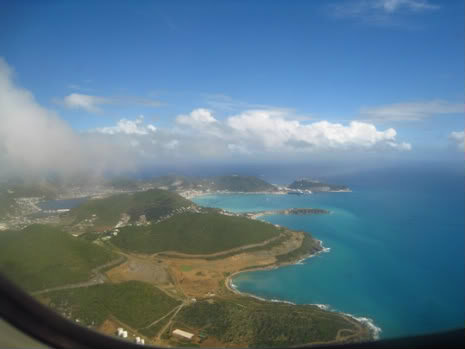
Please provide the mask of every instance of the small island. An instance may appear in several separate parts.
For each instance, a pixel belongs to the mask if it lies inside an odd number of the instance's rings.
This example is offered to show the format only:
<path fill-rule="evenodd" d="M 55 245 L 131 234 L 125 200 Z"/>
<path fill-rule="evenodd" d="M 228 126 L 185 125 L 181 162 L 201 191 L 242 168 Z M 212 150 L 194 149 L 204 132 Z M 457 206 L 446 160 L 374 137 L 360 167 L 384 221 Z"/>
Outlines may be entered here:
<path fill-rule="evenodd" d="M 328 184 L 317 180 L 307 179 L 301 179 L 293 182 L 287 187 L 293 191 L 300 192 L 349 192 L 351 191 L 348 187 L 344 185 Z"/>

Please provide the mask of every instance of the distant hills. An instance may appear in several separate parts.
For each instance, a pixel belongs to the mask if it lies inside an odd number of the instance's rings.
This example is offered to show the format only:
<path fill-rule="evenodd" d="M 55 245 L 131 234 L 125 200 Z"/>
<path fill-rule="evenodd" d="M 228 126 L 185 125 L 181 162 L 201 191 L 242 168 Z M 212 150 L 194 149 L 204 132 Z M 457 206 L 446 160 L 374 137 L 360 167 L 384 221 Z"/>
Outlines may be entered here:
<path fill-rule="evenodd" d="M 109 229 L 117 225 L 120 220 L 124 219 L 123 215 L 127 215 L 127 223 L 132 223 L 138 220 L 152 222 L 172 213 L 175 210 L 193 205 L 193 203 L 177 194 L 165 190 L 157 189 L 152 189 L 143 192 L 127 193 L 114 195 L 106 198 L 90 200 L 71 210 L 64 218 L 65 222 L 72 225 L 80 224 L 96 230 L 104 230 Z"/>
<path fill-rule="evenodd" d="M 171 176 L 166 176 L 156 177 L 146 182 L 156 186 L 159 188 L 173 191 L 192 190 L 215 191 L 244 192 L 274 192 L 278 190 L 275 186 L 259 178 L 253 176 L 231 175 L 224 176 L 204 177 Z"/>
<path fill-rule="evenodd" d="M 293 182 L 289 185 L 289 189 L 300 190 L 309 190 L 312 192 L 318 192 L 339 191 L 348 191 L 350 190 L 347 186 L 343 185 L 328 184 L 320 181 L 307 179 L 301 179 Z"/>
<path fill-rule="evenodd" d="M 68 182 L 60 179 L 29 181 L 12 181 L 0 183 L 0 219 L 10 220 L 20 216 L 25 216 L 41 210 L 35 205 L 43 200 L 84 197 L 106 197 L 121 194 L 117 200 L 111 199 L 104 205 L 100 205 L 97 223 L 102 226 L 115 225 L 122 213 L 132 206 L 132 217 L 145 215 L 145 219 L 151 221 L 167 214 L 173 210 L 190 204 L 179 198 L 173 201 L 164 201 L 162 194 L 152 203 L 148 190 L 161 190 L 179 193 L 185 197 L 190 198 L 200 193 L 213 193 L 217 192 L 232 193 L 288 193 L 295 194 L 338 191 L 351 191 L 346 185 L 331 184 L 309 179 L 302 179 L 294 181 L 288 186 L 276 186 L 256 176 L 230 175 L 203 177 L 169 175 L 140 180 L 122 177 L 101 180 L 87 180 L 81 179 Z M 86 216 L 86 210 L 93 210 L 93 205 L 98 205 L 99 201 L 92 200 L 72 212 L 71 216 L 80 219 Z M 3 224 L 0 220 L 0 229 Z M 23 198 L 28 200 L 22 202 Z"/>

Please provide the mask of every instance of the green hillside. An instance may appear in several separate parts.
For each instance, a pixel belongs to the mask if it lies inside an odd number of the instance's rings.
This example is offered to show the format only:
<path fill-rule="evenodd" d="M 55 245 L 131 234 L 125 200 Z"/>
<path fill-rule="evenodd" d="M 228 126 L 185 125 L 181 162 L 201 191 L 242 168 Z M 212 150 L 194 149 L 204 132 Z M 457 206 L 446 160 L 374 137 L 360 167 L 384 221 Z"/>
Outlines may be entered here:
<path fill-rule="evenodd" d="M 67 290 L 50 292 L 44 296 L 49 300 L 49 305 L 58 312 L 67 316 L 73 319 L 78 319 L 81 324 L 97 327 L 106 319 L 111 315 L 133 328 L 141 328 L 146 326 L 165 315 L 180 303 L 155 287 L 147 283 L 136 281 L 129 281 L 118 284 L 104 284 Z"/>
<path fill-rule="evenodd" d="M 248 176 L 231 175 L 227 176 L 221 176 L 213 178 L 213 190 L 225 190 L 235 192 L 252 192 L 273 191 L 277 191 L 276 187 L 265 181 L 259 178 L 252 176 Z"/>
<path fill-rule="evenodd" d="M 20 231 L 0 231 L 0 272 L 22 287 L 29 291 L 34 291 L 88 280 L 91 276 L 91 270 L 97 266 L 105 264 L 116 257 L 112 252 L 89 242 L 71 236 L 54 227 L 43 225 L 32 225 Z"/>
<path fill-rule="evenodd" d="M 142 192 L 115 195 L 107 198 L 101 199 L 90 200 L 77 207 L 72 209 L 69 214 L 72 224 L 76 224 L 85 219 L 90 219 L 95 213 L 96 219 L 93 225 L 98 229 L 102 229 L 110 228 L 117 224 L 124 212 L 131 216 L 131 221 L 136 221 L 141 215 L 145 215 L 147 220 L 151 221 L 167 214 L 178 208 L 193 205 L 193 203 L 174 193 L 164 190 L 154 189 Z"/>
<path fill-rule="evenodd" d="M 279 235 L 280 229 L 270 224 L 236 216 L 226 216 L 212 211 L 208 213 L 184 213 L 176 215 L 160 223 L 147 226 L 133 227 L 126 227 L 121 229 L 119 234 L 110 241 L 118 247 L 131 251 L 146 253 L 152 253 L 164 251 L 174 251 L 191 254 L 209 254 L 263 241 Z"/>
<path fill-rule="evenodd" d="M 230 300 L 218 299 L 211 301 L 200 301 L 183 308 L 177 316 L 171 328 L 179 328 L 194 332 L 200 329 L 206 336 L 214 336 L 223 342 L 232 346 L 243 343 L 249 343 L 249 347 L 286 347 L 320 341 L 328 341 L 336 338 L 338 330 L 342 329 L 355 330 L 354 325 L 343 318 L 338 314 L 325 311 L 311 305 L 295 305 L 280 303 L 265 302 L 246 297 L 238 297 Z M 164 336 L 172 336 L 167 332 Z"/>
<path fill-rule="evenodd" d="M 162 187 L 168 190 L 173 191 L 196 189 L 199 190 L 224 191 L 239 192 L 250 192 L 273 191 L 277 190 L 274 186 L 259 178 L 253 176 L 231 175 L 224 175 L 226 176 L 204 177 L 170 176 L 162 176 L 153 178 L 147 181 L 149 183 L 158 187 Z"/>

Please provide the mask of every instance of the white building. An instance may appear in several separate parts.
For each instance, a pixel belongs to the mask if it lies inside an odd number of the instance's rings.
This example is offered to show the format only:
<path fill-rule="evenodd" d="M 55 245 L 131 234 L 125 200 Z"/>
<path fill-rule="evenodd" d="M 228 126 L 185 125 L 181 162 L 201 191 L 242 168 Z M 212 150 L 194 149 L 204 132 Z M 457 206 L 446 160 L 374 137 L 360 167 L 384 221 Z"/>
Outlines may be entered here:
<path fill-rule="evenodd" d="M 191 340 L 194 335 L 194 334 L 178 329 L 175 329 L 173 332 L 174 335 L 177 335 L 187 339 Z"/>

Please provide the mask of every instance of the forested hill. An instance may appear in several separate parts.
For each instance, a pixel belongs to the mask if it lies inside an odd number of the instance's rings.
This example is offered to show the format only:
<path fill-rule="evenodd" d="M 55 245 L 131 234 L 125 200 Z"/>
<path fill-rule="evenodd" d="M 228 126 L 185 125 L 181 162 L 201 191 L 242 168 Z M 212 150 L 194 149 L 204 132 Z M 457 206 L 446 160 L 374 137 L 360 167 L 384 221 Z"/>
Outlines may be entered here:
<path fill-rule="evenodd" d="M 173 176 L 165 176 L 157 177 L 144 181 L 148 185 L 155 186 L 155 187 L 172 191 L 192 190 L 215 191 L 244 192 L 272 192 L 277 191 L 277 188 L 273 185 L 255 176 L 230 175 L 207 177 Z"/>
<path fill-rule="evenodd" d="M 232 175 L 228 176 L 221 176 L 212 178 L 212 189 L 218 191 L 222 190 L 234 192 L 265 192 L 267 191 L 272 192 L 277 190 L 277 188 L 271 184 L 259 178 L 252 176 L 247 176 Z"/>
<path fill-rule="evenodd" d="M 140 219 L 141 216 L 145 216 L 145 220 L 150 221 L 156 220 L 171 213 L 175 210 L 195 205 L 192 202 L 175 193 L 164 190 L 156 189 L 152 189 L 142 192 L 119 194 L 107 198 L 90 200 L 83 204 L 71 210 L 66 218 L 70 224 L 76 224 L 84 220 L 92 221 L 94 227 L 113 227 L 118 223 L 123 214 L 128 214 L 128 218 L 131 222 Z"/>

